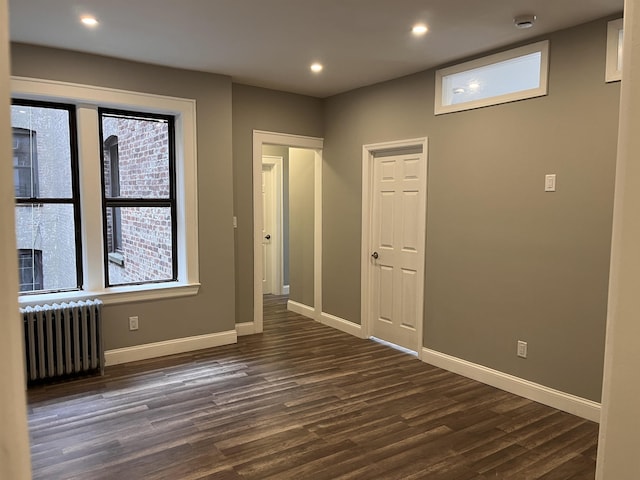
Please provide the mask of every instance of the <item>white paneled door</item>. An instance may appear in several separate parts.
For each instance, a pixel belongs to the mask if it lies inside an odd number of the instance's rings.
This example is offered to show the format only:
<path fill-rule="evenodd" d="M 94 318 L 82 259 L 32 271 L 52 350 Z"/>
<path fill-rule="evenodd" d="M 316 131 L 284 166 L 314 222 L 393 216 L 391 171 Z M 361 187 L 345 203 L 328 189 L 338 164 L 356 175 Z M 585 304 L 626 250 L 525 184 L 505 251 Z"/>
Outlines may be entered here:
<path fill-rule="evenodd" d="M 426 221 L 426 156 L 423 152 L 394 154 L 382 152 L 374 152 L 371 195 L 372 201 L 371 223 L 370 282 L 370 335 L 415 351 L 419 350 L 421 343 L 420 337 L 423 307 L 425 229 Z"/>
<path fill-rule="evenodd" d="M 263 163 L 262 172 L 262 205 L 263 211 L 262 250 L 263 274 L 262 283 L 263 287 L 262 290 L 263 294 L 270 294 L 274 292 L 273 278 L 274 276 L 272 270 L 273 266 L 274 244 L 272 240 L 275 229 L 274 226 L 274 190 L 273 186 L 274 182 L 273 176 L 274 164 Z"/>

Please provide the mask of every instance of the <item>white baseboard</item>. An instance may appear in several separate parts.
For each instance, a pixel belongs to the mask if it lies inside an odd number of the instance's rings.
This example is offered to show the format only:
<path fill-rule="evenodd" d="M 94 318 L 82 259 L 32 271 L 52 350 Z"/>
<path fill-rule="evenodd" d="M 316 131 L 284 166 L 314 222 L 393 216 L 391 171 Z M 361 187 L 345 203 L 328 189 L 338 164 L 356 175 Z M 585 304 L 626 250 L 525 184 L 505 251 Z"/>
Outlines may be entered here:
<path fill-rule="evenodd" d="M 168 355 L 188 352 L 208 348 L 237 343 L 237 335 L 236 330 L 182 338 L 159 342 L 140 345 L 105 351 L 105 362 L 106 366 L 114 365 L 164 356 Z"/>
<path fill-rule="evenodd" d="M 289 295 L 290 291 L 290 286 L 288 285 L 284 285 L 282 288 L 282 295 Z"/>
<path fill-rule="evenodd" d="M 309 306 L 292 300 L 288 300 L 287 305 L 287 309 L 291 311 L 312 319 L 315 319 L 315 309 Z"/>
<path fill-rule="evenodd" d="M 323 324 L 360 338 L 364 338 L 362 326 L 333 315 L 323 312 L 322 312 L 318 321 Z"/>
<path fill-rule="evenodd" d="M 362 326 L 333 315 L 323 312 L 320 314 L 319 318 L 316 318 L 316 313 L 314 308 L 291 300 L 289 300 L 287 304 L 287 309 L 304 316 L 318 321 L 318 322 L 346 333 L 350 334 L 359 338 L 364 338 Z"/>
<path fill-rule="evenodd" d="M 429 349 L 423 347 L 421 357 L 422 361 L 509 392 L 575 415 L 596 422 L 600 422 L 601 405 L 596 402 L 563 392 L 501 372 L 496 370 Z"/>
<path fill-rule="evenodd" d="M 237 323 L 235 327 L 238 336 L 242 336 L 251 335 L 255 333 L 255 323 L 253 322 L 243 322 L 241 323 Z"/>

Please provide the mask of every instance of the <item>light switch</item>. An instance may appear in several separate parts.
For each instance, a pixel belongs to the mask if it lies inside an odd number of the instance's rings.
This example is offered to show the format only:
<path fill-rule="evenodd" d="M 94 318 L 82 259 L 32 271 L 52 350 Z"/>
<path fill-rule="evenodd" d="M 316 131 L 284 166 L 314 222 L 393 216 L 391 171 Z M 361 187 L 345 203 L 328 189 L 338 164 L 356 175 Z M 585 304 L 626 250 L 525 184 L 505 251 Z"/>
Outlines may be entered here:
<path fill-rule="evenodd" d="M 545 175 L 545 192 L 555 192 L 556 190 L 556 174 L 549 174 Z"/>

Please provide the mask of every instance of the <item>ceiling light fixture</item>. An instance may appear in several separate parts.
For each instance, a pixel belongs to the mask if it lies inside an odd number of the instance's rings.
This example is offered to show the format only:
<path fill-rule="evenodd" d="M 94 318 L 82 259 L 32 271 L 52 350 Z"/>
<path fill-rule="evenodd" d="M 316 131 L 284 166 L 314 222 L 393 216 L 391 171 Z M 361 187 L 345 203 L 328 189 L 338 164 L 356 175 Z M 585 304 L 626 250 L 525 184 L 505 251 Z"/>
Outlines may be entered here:
<path fill-rule="evenodd" d="M 428 27 L 426 25 L 422 24 L 416 24 L 412 29 L 412 33 L 417 36 L 425 35 L 428 31 Z"/>
<path fill-rule="evenodd" d="M 521 29 L 527 29 L 533 27 L 537 17 L 531 14 L 526 15 L 521 15 L 514 17 L 514 24 L 516 28 Z"/>
<path fill-rule="evenodd" d="M 318 73 L 322 71 L 323 69 L 323 65 L 319 63 L 313 63 L 310 67 L 311 71 L 315 73 Z"/>
<path fill-rule="evenodd" d="M 97 20 L 95 17 L 87 15 L 81 17 L 81 22 L 85 25 L 89 27 L 93 27 L 97 26 L 99 22 Z"/>

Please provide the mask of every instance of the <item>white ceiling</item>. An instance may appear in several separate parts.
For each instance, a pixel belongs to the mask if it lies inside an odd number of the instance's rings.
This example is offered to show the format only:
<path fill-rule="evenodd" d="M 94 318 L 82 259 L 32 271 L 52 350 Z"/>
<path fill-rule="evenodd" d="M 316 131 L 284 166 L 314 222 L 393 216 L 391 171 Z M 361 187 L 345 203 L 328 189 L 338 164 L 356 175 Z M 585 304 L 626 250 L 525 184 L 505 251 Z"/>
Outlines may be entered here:
<path fill-rule="evenodd" d="M 623 8 L 623 0 L 45 0 L 10 0 L 10 33 L 12 41 L 56 47 L 163 65 L 230 75 L 235 82 L 323 97 L 419 71 L 488 50 L 620 12 Z M 528 13 L 537 14 L 537 21 L 533 29 L 519 30 L 513 27 L 513 16 Z M 78 22 L 79 15 L 94 14 L 101 22 L 96 29 L 88 29 Z M 413 38 L 409 29 L 417 22 L 425 22 L 431 30 L 422 38 Z M 320 61 L 326 67 L 320 75 L 311 74 L 308 66 L 314 61 Z"/>

